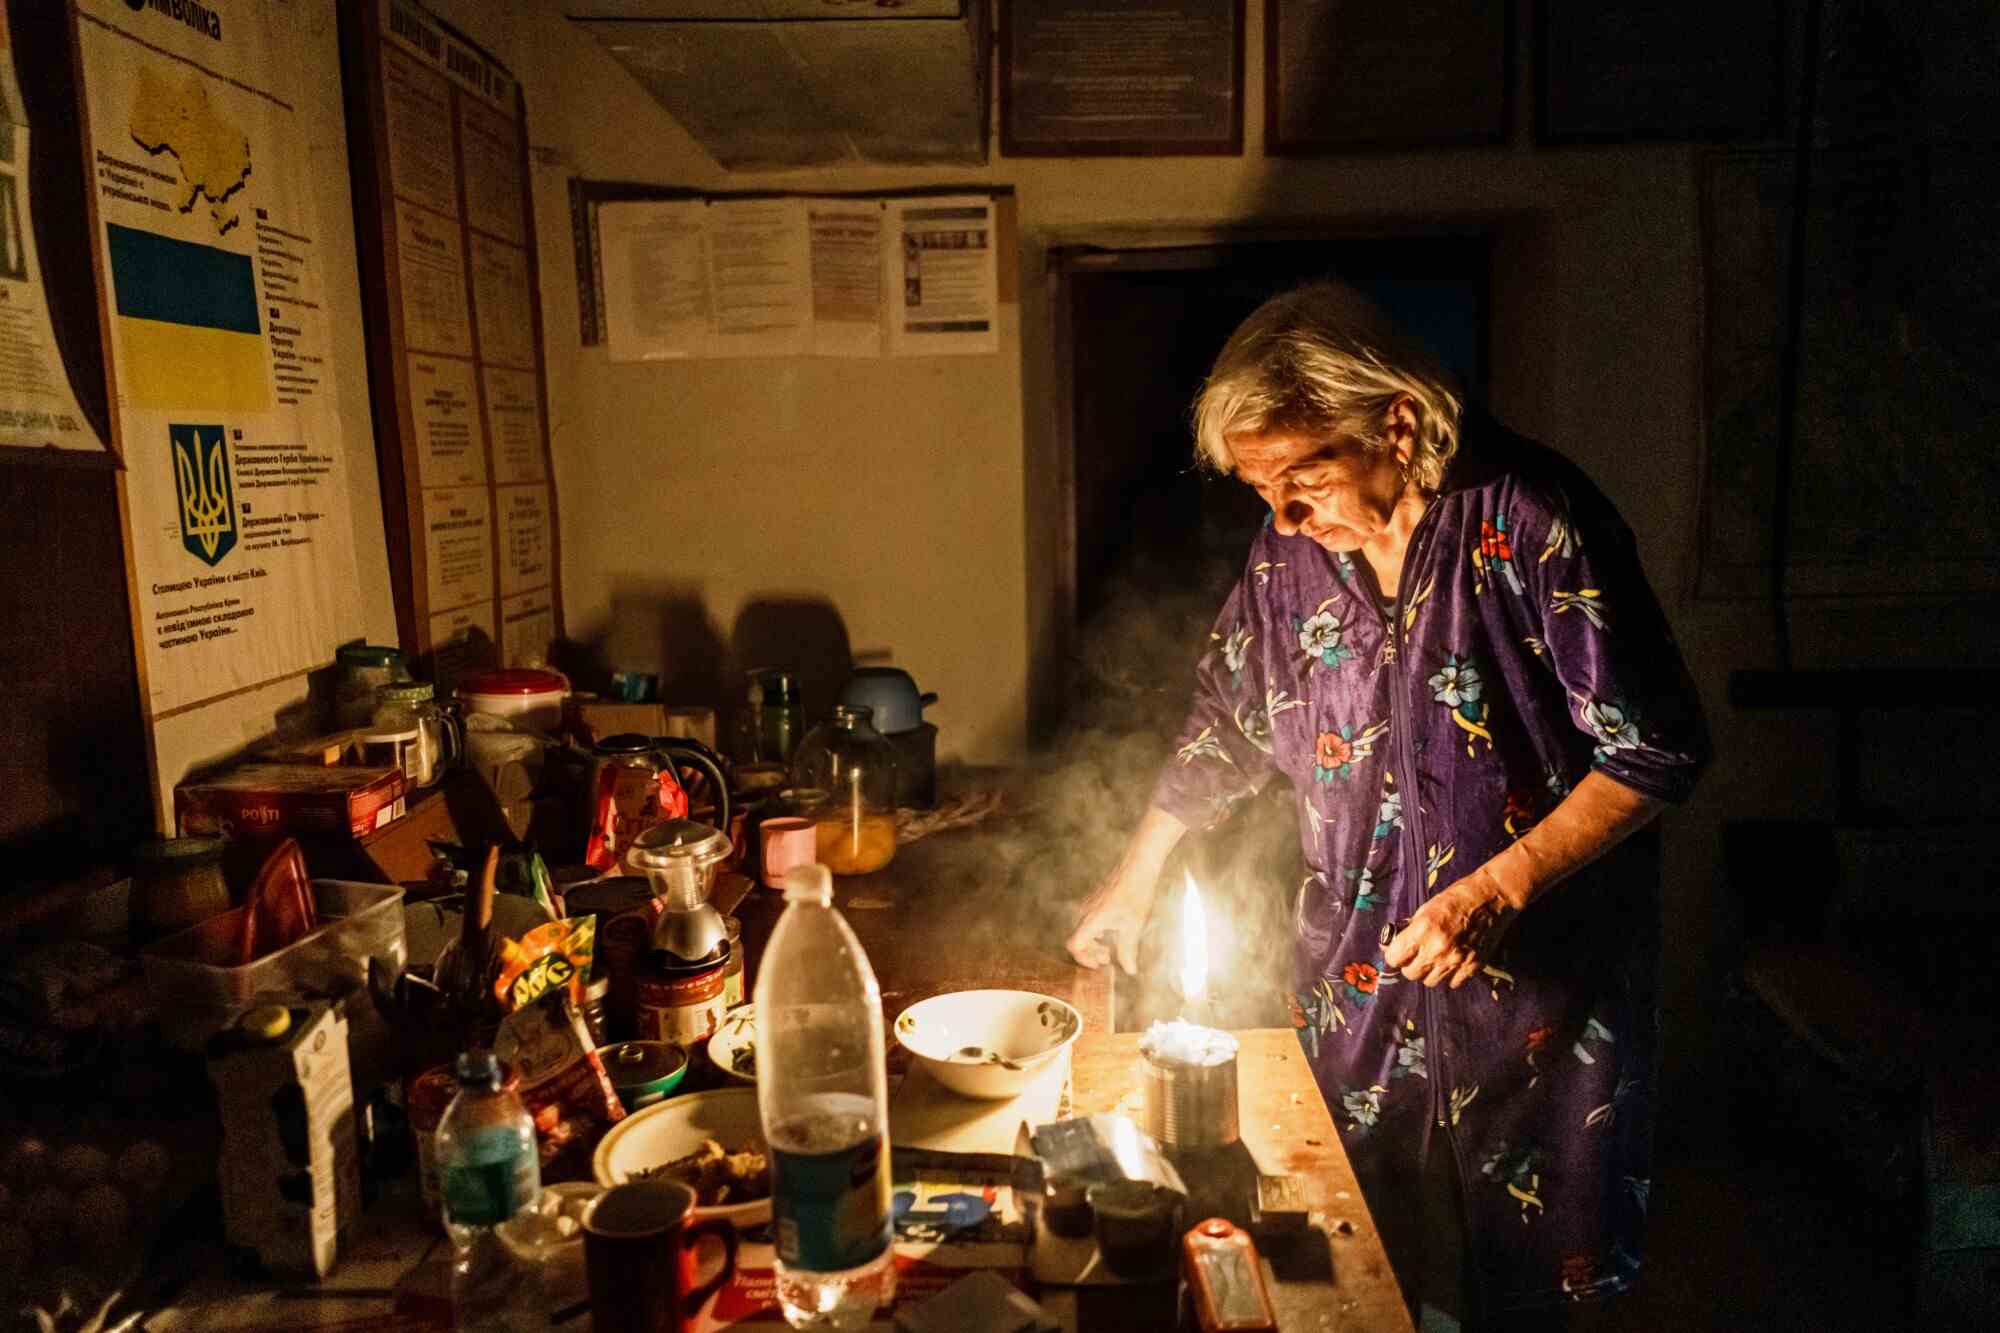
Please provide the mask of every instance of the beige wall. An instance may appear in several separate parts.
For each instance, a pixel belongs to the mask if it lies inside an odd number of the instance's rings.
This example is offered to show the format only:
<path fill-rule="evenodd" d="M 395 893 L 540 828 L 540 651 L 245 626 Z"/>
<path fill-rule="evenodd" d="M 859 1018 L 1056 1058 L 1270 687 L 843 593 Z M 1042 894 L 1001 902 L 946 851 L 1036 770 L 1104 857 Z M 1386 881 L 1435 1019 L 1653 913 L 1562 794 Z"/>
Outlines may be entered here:
<path fill-rule="evenodd" d="M 1247 151 L 1239 158 L 994 160 L 981 170 L 821 171 L 759 176 L 722 173 L 592 40 L 565 27 L 557 0 L 458 0 L 436 6 L 509 60 L 525 79 L 532 128 L 566 595 L 572 632 L 597 633 L 619 593 L 691 592 L 724 636 L 743 601 L 770 592 L 824 596 L 845 615 L 856 648 L 885 648 L 945 698 L 935 712 L 947 749 L 974 759 L 1006 759 L 1021 752 L 1031 665 L 1050 643 L 1054 586 L 1049 344 L 1042 258 L 1052 241 L 1111 228 L 1251 226 L 1304 221 L 1367 227 L 1395 219 L 1482 221 L 1496 228 L 1494 406 L 1505 419 L 1576 457 L 1624 510 L 1709 703 L 1721 757 L 1699 796 L 1667 823 L 1669 1079 L 1690 1090 L 1705 1086 L 1734 912 L 1717 885 L 1716 836 L 1724 817 L 1824 813 L 1827 749 L 1815 719 L 1761 719 L 1732 713 L 1724 696 L 1731 668 L 1773 665 L 1773 637 L 1766 608 L 1690 601 L 1701 436 L 1698 154 L 1687 148 L 1534 149 L 1523 95 L 1512 148 L 1277 162 L 1262 155 L 1261 5 L 1249 5 Z M 966 182 L 1011 186 L 1019 197 L 1021 303 L 996 358 L 848 363 L 784 360 L 630 366 L 578 347 L 565 191 L 570 174 L 703 188 L 832 190 Z M 1946 661 L 1996 633 L 1946 606 L 1899 611 L 1851 606 L 1800 610 L 1795 629 L 1799 665 L 1839 665 L 1897 654 Z"/>

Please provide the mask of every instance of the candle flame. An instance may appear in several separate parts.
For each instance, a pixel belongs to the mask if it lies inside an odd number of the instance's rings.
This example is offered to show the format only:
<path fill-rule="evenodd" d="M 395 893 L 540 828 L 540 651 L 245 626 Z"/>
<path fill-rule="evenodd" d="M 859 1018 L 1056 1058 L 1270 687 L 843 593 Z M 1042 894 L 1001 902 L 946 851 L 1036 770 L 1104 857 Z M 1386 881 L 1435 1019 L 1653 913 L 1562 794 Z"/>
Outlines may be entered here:
<path fill-rule="evenodd" d="M 1184 1004 L 1193 1005 L 1205 995 L 1208 970 L 1207 924 L 1201 898 L 1191 874 L 1186 873 L 1182 917 L 1182 943 L 1181 988 Z"/>

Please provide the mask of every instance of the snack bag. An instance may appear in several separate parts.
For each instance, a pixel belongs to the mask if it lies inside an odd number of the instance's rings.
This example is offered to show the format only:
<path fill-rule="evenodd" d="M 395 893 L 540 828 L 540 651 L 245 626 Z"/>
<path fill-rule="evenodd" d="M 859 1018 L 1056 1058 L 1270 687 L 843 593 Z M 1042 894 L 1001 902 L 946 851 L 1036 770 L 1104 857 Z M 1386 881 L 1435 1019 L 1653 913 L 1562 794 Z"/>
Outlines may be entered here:
<path fill-rule="evenodd" d="M 519 940 L 505 940 L 501 950 L 501 968 L 495 983 L 495 993 L 505 1011 L 514 1011 L 534 1002 L 551 989 L 564 988 L 573 1003 L 581 1006 L 592 970 L 596 946 L 596 918 L 591 916 L 551 921 L 528 932 Z"/>
<path fill-rule="evenodd" d="M 495 1042 L 496 1056 L 519 1073 L 519 1095 L 534 1120 L 544 1182 L 589 1178 L 592 1153 L 603 1133 L 626 1113 L 591 1043 L 584 1023 L 562 988 L 554 988 L 502 1019 Z"/>

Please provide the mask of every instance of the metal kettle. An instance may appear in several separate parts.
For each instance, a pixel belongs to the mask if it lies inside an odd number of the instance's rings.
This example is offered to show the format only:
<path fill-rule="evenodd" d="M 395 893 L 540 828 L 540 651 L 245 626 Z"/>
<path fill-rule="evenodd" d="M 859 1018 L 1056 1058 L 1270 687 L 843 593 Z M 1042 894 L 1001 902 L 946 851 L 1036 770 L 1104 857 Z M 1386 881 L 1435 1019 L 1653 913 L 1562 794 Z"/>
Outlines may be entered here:
<path fill-rule="evenodd" d="M 685 820 L 690 812 L 688 781 L 683 775 L 682 766 L 698 771 L 710 783 L 719 807 L 718 820 L 726 830 L 731 814 L 726 780 L 712 753 L 696 742 L 675 738 L 650 738 L 633 732 L 606 737 L 593 748 L 588 831 L 584 861 L 596 871 L 611 871 L 645 831 L 667 820 Z"/>

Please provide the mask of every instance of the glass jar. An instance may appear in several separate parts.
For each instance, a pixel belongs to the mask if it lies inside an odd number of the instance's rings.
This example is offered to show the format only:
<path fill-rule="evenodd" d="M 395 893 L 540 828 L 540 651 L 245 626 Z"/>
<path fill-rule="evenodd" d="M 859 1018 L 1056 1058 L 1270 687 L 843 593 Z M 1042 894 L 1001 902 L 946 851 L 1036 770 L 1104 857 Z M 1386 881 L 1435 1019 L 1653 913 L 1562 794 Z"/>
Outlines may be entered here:
<path fill-rule="evenodd" d="M 435 702 L 433 686 L 422 681 L 386 685 L 378 691 L 378 705 L 370 724 L 370 732 L 400 737 L 415 731 L 416 743 L 403 751 L 405 773 L 411 787 L 428 787 L 442 778 L 446 770 L 456 762 L 460 749 L 458 723 Z"/>
<path fill-rule="evenodd" d="M 815 816 L 818 860 L 837 875 L 860 875 L 880 869 L 893 859 L 896 847 L 895 809 L 897 757 L 894 747 L 872 726 L 872 710 L 866 707 L 838 705 L 829 721 L 814 729 L 800 745 L 792 767 L 796 786 L 826 791 L 828 804 Z"/>
<path fill-rule="evenodd" d="M 335 688 L 334 714 L 336 727 L 345 730 L 367 727 L 371 722 L 378 704 L 377 692 L 383 687 L 409 678 L 401 652 L 393 648 L 363 644 L 348 644 L 340 647 L 335 655 L 338 672 Z"/>
<path fill-rule="evenodd" d="M 739 726 L 738 749 L 741 762 L 788 764 L 792 761 L 804 729 L 797 680 L 792 673 L 779 669 L 758 669 L 748 672 L 747 708 Z"/>
<path fill-rule="evenodd" d="M 140 946 L 228 911 L 231 904 L 222 866 L 226 845 L 222 838 L 186 837 L 151 841 L 136 850 L 129 902 L 130 936 Z"/>

